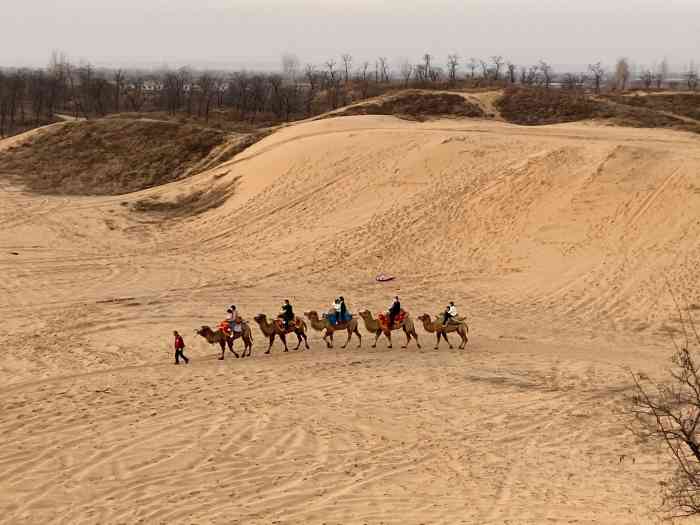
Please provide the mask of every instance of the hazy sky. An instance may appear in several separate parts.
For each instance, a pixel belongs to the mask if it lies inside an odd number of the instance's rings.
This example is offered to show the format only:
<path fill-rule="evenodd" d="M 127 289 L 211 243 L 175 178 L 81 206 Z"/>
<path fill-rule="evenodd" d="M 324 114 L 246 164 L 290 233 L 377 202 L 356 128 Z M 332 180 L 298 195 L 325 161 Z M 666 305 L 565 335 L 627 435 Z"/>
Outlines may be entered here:
<path fill-rule="evenodd" d="M 457 52 L 463 57 L 487 57 L 498 53 L 518 63 L 532 63 L 542 58 L 558 65 L 578 65 L 600 60 L 610 63 L 620 56 L 628 56 L 641 65 L 668 56 L 672 64 L 680 65 L 692 60 L 700 61 L 700 0 L 291 0 L 0 0 L 0 66 L 46 65 L 51 49 L 63 50 L 74 60 L 87 59 L 99 65 L 184 65 L 229 67 L 276 68 L 284 51 L 296 53 L 303 62 L 319 62 L 348 51 L 359 61 L 380 56 L 417 59 L 428 50 L 441 63 L 449 52 Z"/>

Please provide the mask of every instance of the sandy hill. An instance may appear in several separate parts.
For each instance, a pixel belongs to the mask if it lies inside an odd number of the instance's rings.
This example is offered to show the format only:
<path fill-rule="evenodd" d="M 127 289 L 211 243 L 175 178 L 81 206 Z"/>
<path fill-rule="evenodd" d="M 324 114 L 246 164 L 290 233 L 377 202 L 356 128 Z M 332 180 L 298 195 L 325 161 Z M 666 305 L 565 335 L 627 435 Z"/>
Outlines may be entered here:
<path fill-rule="evenodd" d="M 692 308 L 699 309 L 697 261 L 700 256 L 700 142 L 691 133 L 600 126 L 588 123 L 525 128 L 497 121 L 457 119 L 410 122 L 379 114 L 312 121 L 281 129 L 230 160 L 182 180 L 127 195 L 96 197 L 37 195 L 21 187 L 22 174 L 0 178 L 0 252 L 3 359 L 0 363 L 0 430 L 3 436 L 0 522 L 13 523 L 559 523 L 655 523 L 659 486 L 671 464 L 652 444 L 634 441 L 621 417 L 630 383 L 627 367 L 657 377 L 671 353 L 668 335 L 676 330 L 669 288 Z M 469 316 L 472 334 L 466 351 L 432 349 L 433 339 L 420 329 L 423 349 L 370 349 L 366 330 L 362 349 L 326 350 L 315 333 L 309 352 L 262 354 L 266 346 L 257 328 L 253 359 L 216 361 L 215 350 L 193 336 L 193 328 L 218 321 L 233 301 L 248 319 L 258 312 L 276 313 L 283 298 L 290 298 L 298 311 L 325 308 L 342 293 L 353 309 L 383 310 L 396 292 L 413 314 L 437 312 L 451 299 Z M 169 336 L 175 327 L 184 333 L 193 364 L 173 367 Z M 167 221 L 162 213 L 194 196 L 225 197 Z M 373 279 L 379 271 L 395 274 L 397 280 L 381 285 Z"/>
<path fill-rule="evenodd" d="M 14 138 L 6 147 L 0 161 L 0 171 L 35 191 L 54 194 L 99 195 L 122 194 L 160 185 L 189 176 L 230 158 L 244 148 L 239 145 L 249 137 L 242 134 L 229 134 L 213 129 L 170 121 L 143 119 L 110 118 L 96 120 L 67 122 L 41 129 Z"/>

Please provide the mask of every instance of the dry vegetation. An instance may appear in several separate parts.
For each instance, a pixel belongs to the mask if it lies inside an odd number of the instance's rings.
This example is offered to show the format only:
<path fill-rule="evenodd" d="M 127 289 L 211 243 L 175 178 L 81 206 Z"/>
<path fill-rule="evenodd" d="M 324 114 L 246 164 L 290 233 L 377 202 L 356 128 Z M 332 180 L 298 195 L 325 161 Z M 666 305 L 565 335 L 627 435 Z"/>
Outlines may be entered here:
<path fill-rule="evenodd" d="M 540 125 L 576 121 L 592 118 L 596 111 L 596 104 L 587 96 L 574 92 L 541 88 L 521 88 L 515 87 L 505 89 L 503 96 L 495 103 L 504 119 L 510 122 L 523 125 Z"/>
<path fill-rule="evenodd" d="M 646 94 L 635 92 L 628 95 L 608 95 L 603 98 L 613 101 L 619 104 L 628 105 L 637 108 L 642 108 L 651 110 L 668 112 L 677 115 L 696 120 L 700 120 L 700 94 L 690 93 L 664 93 L 658 94 L 654 93 Z"/>
<path fill-rule="evenodd" d="M 99 195 L 122 194 L 163 184 L 186 176 L 228 137 L 225 133 L 212 129 L 161 121 L 122 119 L 104 119 L 95 121 L 73 122 L 35 137 L 31 140 L 4 153 L 0 160 L 0 172 L 12 176 L 32 190 L 40 192 L 83 195 Z"/>
<path fill-rule="evenodd" d="M 618 96 L 593 97 L 578 90 L 559 90 L 540 88 L 511 87 L 506 89 L 496 104 L 504 120 L 521 125 L 544 125 L 595 119 L 614 125 L 649 128 L 667 128 L 700 133 L 700 125 L 687 118 L 693 110 L 691 98 L 682 98 L 683 103 L 678 102 L 678 95 L 669 95 L 668 99 L 651 102 L 645 99 L 656 99 L 657 96 L 640 97 Z"/>
<path fill-rule="evenodd" d="M 443 117 L 447 116 L 472 118 L 485 117 L 484 111 L 477 105 L 468 101 L 462 95 L 449 93 L 434 93 L 416 90 L 408 90 L 374 100 L 367 103 L 351 106 L 339 112 L 331 114 L 327 116 L 374 115 L 395 115 L 401 117 L 421 120 L 432 117 Z"/>

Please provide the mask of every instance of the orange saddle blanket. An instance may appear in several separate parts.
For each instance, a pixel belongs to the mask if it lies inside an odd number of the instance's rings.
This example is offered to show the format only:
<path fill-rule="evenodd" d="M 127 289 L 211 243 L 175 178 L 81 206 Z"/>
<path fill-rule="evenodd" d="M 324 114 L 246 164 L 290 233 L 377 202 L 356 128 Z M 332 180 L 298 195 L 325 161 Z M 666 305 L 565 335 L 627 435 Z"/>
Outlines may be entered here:
<path fill-rule="evenodd" d="M 402 309 L 399 313 L 394 320 L 394 325 L 391 329 L 396 329 L 400 327 L 406 318 L 408 314 Z M 387 313 L 382 312 L 377 315 L 378 320 L 380 325 L 384 330 L 388 327 L 389 317 Z"/>

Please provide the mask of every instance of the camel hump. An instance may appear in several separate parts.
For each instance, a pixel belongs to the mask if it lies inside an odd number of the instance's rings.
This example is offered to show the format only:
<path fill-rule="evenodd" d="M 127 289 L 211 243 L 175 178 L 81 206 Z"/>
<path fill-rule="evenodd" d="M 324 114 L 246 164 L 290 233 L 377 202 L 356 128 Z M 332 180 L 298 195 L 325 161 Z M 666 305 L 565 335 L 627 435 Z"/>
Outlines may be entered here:
<path fill-rule="evenodd" d="M 295 316 L 295 318 L 293 322 L 293 327 L 296 329 L 301 329 L 304 324 L 304 319 L 298 316 Z M 284 330 L 285 328 L 285 324 L 283 319 L 279 318 L 278 317 L 275 321 L 275 322 L 277 326 L 280 330 Z"/>

